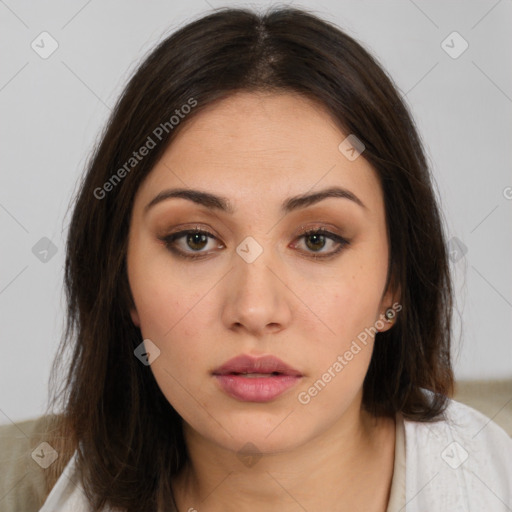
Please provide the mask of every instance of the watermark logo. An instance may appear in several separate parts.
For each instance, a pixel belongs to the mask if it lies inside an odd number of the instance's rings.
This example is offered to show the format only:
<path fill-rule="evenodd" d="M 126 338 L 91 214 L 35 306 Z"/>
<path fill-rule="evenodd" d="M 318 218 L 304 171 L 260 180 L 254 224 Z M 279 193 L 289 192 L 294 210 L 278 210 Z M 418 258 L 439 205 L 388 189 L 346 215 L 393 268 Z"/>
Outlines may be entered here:
<path fill-rule="evenodd" d="M 151 365 L 160 355 L 160 349 L 150 339 L 146 339 L 136 347 L 134 351 L 134 355 L 146 366 Z"/>
<path fill-rule="evenodd" d="M 365 150 L 365 145 L 355 134 L 351 134 L 341 142 L 338 147 L 339 151 L 350 161 L 356 160 Z"/>
<path fill-rule="evenodd" d="M 237 452 L 237 456 L 242 463 L 248 467 L 252 467 L 261 459 L 262 455 L 256 446 L 252 442 L 248 442 Z"/>
<path fill-rule="evenodd" d="M 453 469 L 456 469 L 464 463 L 467 459 L 469 455 L 463 446 L 458 443 L 459 442 L 454 441 L 445 448 L 441 454 L 441 458 Z"/>
<path fill-rule="evenodd" d="M 32 248 L 32 253 L 43 263 L 47 263 L 57 252 L 57 247 L 51 240 L 46 237 L 42 237 Z"/>
<path fill-rule="evenodd" d="M 50 444 L 46 442 L 42 442 L 37 446 L 31 454 L 32 459 L 41 467 L 46 470 L 58 457 L 58 453 Z"/>
<path fill-rule="evenodd" d="M 33 40 L 31 44 L 31 48 L 43 59 L 47 59 L 58 49 L 59 45 L 57 41 L 47 31 L 43 31 Z"/>
<path fill-rule="evenodd" d="M 441 43 L 441 47 L 452 59 L 456 59 L 460 57 L 467 49 L 469 47 L 469 43 L 463 38 L 461 34 L 456 31 L 452 31 Z"/>
<path fill-rule="evenodd" d="M 451 261 L 455 263 L 459 261 L 460 259 L 464 257 L 468 250 L 467 246 L 458 238 L 454 236 L 449 240 L 448 245 L 449 257 Z"/>
<path fill-rule="evenodd" d="M 237 246 L 236 251 L 238 255 L 248 263 L 254 262 L 262 253 L 263 249 L 259 243 L 252 237 L 248 236 Z"/>

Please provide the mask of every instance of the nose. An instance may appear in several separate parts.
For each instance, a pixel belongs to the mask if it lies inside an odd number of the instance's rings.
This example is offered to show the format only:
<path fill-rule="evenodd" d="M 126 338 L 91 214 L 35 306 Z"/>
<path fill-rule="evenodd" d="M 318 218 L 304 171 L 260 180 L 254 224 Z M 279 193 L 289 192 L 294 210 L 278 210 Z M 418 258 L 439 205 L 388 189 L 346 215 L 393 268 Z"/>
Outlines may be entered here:
<path fill-rule="evenodd" d="M 284 273 L 280 266 L 278 258 L 273 258 L 271 251 L 267 249 L 252 262 L 247 261 L 237 254 L 234 255 L 233 270 L 229 272 L 227 284 L 224 290 L 224 306 L 222 310 L 222 320 L 229 330 L 244 331 L 258 337 L 271 333 L 277 333 L 289 326 L 292 316 L 292 304 L 293 296 L 285 282 Z"/>

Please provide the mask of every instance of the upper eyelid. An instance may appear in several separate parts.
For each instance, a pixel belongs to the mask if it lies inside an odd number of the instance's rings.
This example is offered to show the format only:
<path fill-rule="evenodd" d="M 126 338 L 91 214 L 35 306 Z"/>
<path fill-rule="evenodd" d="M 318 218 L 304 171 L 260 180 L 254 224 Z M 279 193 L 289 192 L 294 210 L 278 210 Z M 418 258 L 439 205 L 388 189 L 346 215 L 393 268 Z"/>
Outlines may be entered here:
<path fill-rule="evenodd" d="M 201 228 L 186 228 L 168 234 L 163 236 L 162 238 L 176 237 L 180 238 L 185 235 L 191 233 L 195 233 L 204 234 L 211 238 L 219 239 L 216 235 L 207 229 Z M 319 226 L 317 227 L 310 227 L 305 229 L 301 229 L 297 236 L 301 237 L 311 233 L 315 233 L 319 232 L 328 235 L 332 235 L 333 237 L 346 238 L 339 234 L 331 231 L 328 227 Z"/>

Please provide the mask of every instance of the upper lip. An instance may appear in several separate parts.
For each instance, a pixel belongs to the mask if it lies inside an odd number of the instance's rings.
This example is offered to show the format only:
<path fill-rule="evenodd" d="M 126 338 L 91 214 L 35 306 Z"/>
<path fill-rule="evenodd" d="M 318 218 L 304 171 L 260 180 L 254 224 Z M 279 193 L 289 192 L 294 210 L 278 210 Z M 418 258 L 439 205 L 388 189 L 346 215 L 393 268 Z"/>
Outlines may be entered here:
<path fill-rule="evenodd" d="M 291 367 L 278 358 L 270 355 L 258 357 L 254 357 L 247 355 L 239 355 L 229 360 L 213 371 L 213 375 L 224 375 L 234 373 L 238 373 L 242 374 L 247 373 L 255 373 L 270 374 L 275 372 L 281 374 L 295 376 L 302 376 L 302 374 L 297 370 Z"/>

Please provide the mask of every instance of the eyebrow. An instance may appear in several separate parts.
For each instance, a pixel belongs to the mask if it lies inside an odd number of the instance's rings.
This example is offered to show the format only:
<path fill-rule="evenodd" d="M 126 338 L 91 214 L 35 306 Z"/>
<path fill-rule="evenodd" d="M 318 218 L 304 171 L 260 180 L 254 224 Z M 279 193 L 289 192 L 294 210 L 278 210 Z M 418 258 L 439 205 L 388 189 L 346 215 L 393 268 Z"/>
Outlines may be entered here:
<path fill-rule="evenodd" d="M 228 199 L 208 192 L 192 189 L 182 188 L 163 190 L 144 207 L 144 213 L 157 204 L 163 201 L 173 198 L 183 198 L 205 207 L 209 209 L 222 211 L 231 214 L 235 213 L 235 210 Z M 367 210 L 366 206 L 357 196 L 347 189 L 339 187 L 332 187 L 313 193 L 294 196 L 287 199 L 281 204 L 281 212 L 286 213 L 313 205 L 327 198 L 338 198 L 347 199 Z"/>

